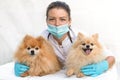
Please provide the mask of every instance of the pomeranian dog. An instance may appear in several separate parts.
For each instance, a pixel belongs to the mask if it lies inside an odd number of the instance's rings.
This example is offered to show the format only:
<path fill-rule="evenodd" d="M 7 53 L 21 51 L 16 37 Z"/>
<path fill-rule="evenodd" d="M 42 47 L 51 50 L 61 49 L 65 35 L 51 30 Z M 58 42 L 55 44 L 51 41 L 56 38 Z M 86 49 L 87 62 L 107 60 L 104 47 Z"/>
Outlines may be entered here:
<path fill-rule="evenodd" d="M 83 67 L 83 66 L 94 63 L 96 63 L 105 59 L 105 55 L 103 55 L 103 48 L 101 44 L 98 39 L 98 35 L 97 33 L 92 35 L 89 37 L 88 37 L 83 34 L 79 32 L 76 40 L 73 44 L 70 50 L 69 51 L 69 52 L 66 59 L 66 69 L 67 67 L 66 75 L 68 76 L 72 76 L 73 74 L 77 75 L 75 76 L 79 78 L 80 77 L 86 76 L 79 70 Z"/>
<path fill-rule="evenodd" d="M 15 54 L 15 56 L 14 56 L 16 61 L 20 63 L 24 64 L 30 67 L 30 69 L 21 75 L 22 77 L 29 76 L 41 76 L 54 73 L 57 71 L 59 71 L 61 68 L 60 62 L 58 60 L 57 56 L 56 56 L 54 51 L 52 47 L 48 41 L 46 40 L 41 36 L 37 38 L 35 38 L 29 35 L 26 35 L 21 44 L 18 48 L 18 49 Z"/>

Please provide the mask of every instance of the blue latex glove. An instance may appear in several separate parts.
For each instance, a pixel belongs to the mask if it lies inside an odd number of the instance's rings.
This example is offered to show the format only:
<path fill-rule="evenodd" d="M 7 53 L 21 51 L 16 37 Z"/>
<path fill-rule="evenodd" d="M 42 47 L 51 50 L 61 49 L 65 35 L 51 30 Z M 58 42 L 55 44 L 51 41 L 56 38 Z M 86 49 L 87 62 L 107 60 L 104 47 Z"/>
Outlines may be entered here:
<path fill-rule="evenodd" d="M 108 62 L 105 60 L 104 60 L 100 62 L 95 64 L 91 64 L 83 67 L 82 68 L 81 70 L 84 75 L 90 76 L 94 77 L 99 75 L 106 71 L 107 69 L 108 71 L 109 66 Z"/>
<path fill-rule="evenodd" d="M 29 68 L 29 67 L 23 64 L 21 64 L 17 62 L 16 61 L 14 68 L 15 74 L 16 76 L 20 76 L 20 75 L 30 69 Z"/>

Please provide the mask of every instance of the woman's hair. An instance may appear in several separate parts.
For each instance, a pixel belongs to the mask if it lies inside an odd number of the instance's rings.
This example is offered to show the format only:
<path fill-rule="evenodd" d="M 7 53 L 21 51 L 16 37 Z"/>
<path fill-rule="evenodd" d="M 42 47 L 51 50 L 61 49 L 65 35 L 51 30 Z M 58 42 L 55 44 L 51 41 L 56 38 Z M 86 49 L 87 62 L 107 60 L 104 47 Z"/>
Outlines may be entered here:
<path fill-rule="evenodd" d="M 46 16 L 48 19 L 48 14 L 49 10 L 53 9 L 54 8 L 61 8 L 65 10 L 68 14 L 69 19 L 71 19 L 70 7 L 64 2 L 60 1 L 54 1 L 56 2 L 51 2 L 53 3 L 49 4 L 48 8 L 47 6 Z"/>

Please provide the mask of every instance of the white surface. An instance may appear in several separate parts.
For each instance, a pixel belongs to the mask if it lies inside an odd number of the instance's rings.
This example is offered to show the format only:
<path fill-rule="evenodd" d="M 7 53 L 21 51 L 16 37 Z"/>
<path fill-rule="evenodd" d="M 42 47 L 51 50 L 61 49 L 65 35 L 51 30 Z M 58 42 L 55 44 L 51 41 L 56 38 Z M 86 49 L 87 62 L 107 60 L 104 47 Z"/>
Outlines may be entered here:
<path fill-rule="evenodd" d="M 97 77 L 90 77 L 76 78 L 76 76 L 68 77 L 66 77 L 65 72 L 65 70 L 62 70 L 54 74 L 52 74 L 40 77 L 31 77 L 29 76 L 24 78 L 20 77 L 16 77 L 14 74 L 14 62 L 10 62 L 12 63 L 8 63 L 4 65 L 0 66 L 0 80 L 117 80 L 117 73 L 115 65 L 112 69 L 109 70 L 105 73 L 104 73 L 101 75 Z"/>

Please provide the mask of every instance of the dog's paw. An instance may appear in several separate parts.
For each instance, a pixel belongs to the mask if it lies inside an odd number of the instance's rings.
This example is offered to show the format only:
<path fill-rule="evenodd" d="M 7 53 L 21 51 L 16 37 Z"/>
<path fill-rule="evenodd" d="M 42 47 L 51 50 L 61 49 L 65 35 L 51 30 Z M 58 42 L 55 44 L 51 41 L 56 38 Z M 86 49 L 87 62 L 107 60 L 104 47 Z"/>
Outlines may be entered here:
<path fill-rule="evenodd" d="M 21 77 L 24 77 L 29 76 L 28 72 L 24 72 L 26 73 L 21 74 Z"/>
<path fill-rule="evenodd" d="M 76 76 L 78 78 L 80 78 L 84 76 L 84 74 L 79 72 Z"/>
<path fill-rule="evenodd" d="M 75 70 L 71 69 L 67 71 L 66 74 L 68 77 L 72 76 L 74 72 L 74 71 Z"/>

